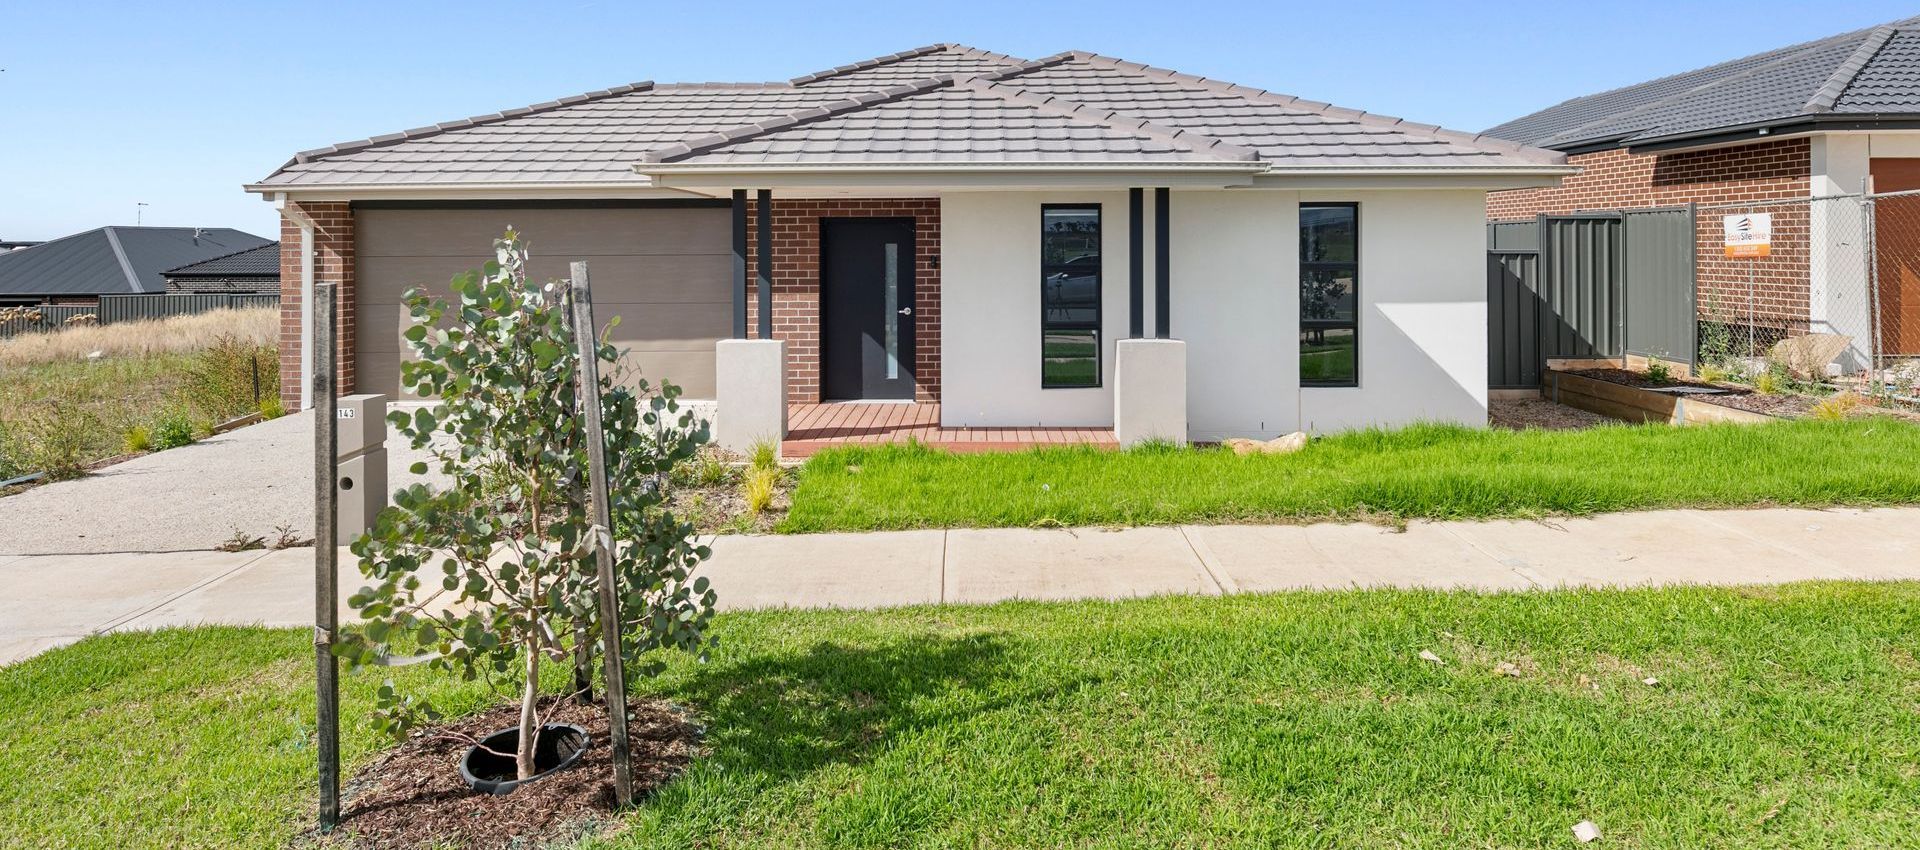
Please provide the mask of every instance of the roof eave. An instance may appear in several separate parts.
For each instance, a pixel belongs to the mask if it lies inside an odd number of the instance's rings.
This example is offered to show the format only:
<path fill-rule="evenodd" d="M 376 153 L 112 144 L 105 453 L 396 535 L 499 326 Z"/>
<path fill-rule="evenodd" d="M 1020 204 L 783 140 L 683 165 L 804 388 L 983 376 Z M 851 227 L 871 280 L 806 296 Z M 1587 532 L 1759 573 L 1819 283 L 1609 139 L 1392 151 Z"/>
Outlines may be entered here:
<path fill-rule="evenodd" d="M 1612 145 L 1636 154 L 1676 152 L 1693 149 L 1717 147 L 1795 137 L 1824 132 L 1920 129 L 1920 113 L 1822 113 L 1818 114 L 1801 114 L 1747 124 L 1641 138 L 1631 138 Z"/>

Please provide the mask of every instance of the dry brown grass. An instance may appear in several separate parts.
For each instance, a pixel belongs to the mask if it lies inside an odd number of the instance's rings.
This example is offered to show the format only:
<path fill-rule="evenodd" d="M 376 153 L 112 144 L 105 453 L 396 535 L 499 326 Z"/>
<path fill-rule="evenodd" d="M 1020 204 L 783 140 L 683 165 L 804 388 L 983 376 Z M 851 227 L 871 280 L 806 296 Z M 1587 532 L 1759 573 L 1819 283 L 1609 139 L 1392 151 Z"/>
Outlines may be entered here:
<path fill-rule="evenodd" d="M 44 333 L 26 333 L 0 340 L 0 367 L 18 367 L 85 360 L 94 352 L 101 352 L 103 357 L 133 357 L 195 352 L 207 348 L 224 335 L 270 345 L 278 334 L 278 309 L 270 308 L 229 309 L 165 319 L 115 323 L 102 326 L 77 326 Z"/>

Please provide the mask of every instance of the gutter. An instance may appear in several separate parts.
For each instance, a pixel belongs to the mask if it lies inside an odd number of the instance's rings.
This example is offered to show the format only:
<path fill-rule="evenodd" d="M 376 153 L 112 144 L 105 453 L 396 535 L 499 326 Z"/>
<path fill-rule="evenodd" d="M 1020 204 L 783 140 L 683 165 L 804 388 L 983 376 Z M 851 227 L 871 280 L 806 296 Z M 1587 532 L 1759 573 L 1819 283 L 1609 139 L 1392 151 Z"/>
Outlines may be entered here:
<path fill-rule="evenodd" d="M 309 409 L 312 405 L 312 377 L 315 351 L 312 342 L 314 337 L 313 316 L 311 308 L 314 290 L 314 242 L 315 222 L 296 205 L 289 202 L 286 192 L 277 192 L 272 199 L 275 209 L 298 225 L 301 233 L 300 310 L 301 343 L 300 354 L 300 410 Z"/>

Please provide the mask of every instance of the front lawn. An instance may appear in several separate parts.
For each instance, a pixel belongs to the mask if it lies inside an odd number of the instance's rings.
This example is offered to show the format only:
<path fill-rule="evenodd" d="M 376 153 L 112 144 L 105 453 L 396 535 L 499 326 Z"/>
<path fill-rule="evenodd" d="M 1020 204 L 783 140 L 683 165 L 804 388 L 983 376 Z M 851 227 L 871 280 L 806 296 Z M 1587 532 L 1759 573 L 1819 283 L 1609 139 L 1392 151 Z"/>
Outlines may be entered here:
<path fill-rule="evenodd" d="M 1056 448 L 1017 453 L 954 454 L 911 445 L 850 447 L 820 453 L 802 468 L 789 515 L 778 528 L 788 532 L 948 527 L 1006 527 L 1360 519 L 1532 517 L 1655 508 L 1760 505 L 1904 504 L 1920 501 L 1920 466 L 1898 460 L 1920 456 L 1920 425 L 1884 419 L 1842 422 L 1804 421 L 1751 426 L 1608 426 L 1579 431 L 1504 431 L 1442 426 L 1355 432 L 1315 441 L 1298 454 L 1238 456 L 1227 450 L 1151 447 L 1118 453 L 1088 448 Z"/>
<path fill-rule="evenodd" d="M 1886 847 L 1907 844 L 1920 827 L 1920 585 L 1828 583 L 1754 589 L 1685 589 L 1504 594 L 1375 591 L 857 612 L 773 612 L 722 616 L 720 652 L 704 667 L 680 657 L 642 691 L 690 705 L 708 722 L 710 754 L 590 847 L 1574 847 L 1569 827 L 1586 818 L 1600 825 L 1605 847 L 1672 848 Z M 213 628 L 100 637 L 0 671 L 0 776 L 7 777 L 0 846 L 281 846 L 308 824 L 313 798 L 311 637 L 308 631 Z M 481 706 L 480 690 L 413 668 L 344 676 L 345 750 L 352 770 L 378 752 L 365 712 L 385 672 L 465 713 Z"/>

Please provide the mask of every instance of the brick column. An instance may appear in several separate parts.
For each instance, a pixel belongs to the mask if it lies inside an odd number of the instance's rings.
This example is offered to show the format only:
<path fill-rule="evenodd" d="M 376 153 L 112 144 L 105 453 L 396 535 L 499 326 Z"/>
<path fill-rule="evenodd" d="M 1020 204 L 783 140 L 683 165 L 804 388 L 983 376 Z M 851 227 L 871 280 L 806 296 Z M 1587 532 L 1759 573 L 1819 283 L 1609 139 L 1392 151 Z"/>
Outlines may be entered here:
<path fill-rule="evenodd" d="M 314 282 L 333 282 L 337 289 L 336 357 L 340 395 L 355 392 L 356 311 L 354 222 L 348 202 L 288 202 L 314 221 Z M 281 300 L 279 349 L 282 404 L 291 412 L 299 407 L 301 397 L 302 303 L 301 227 L 292 218 L 283 216 L 281 224 L 280 288 Z"/>

